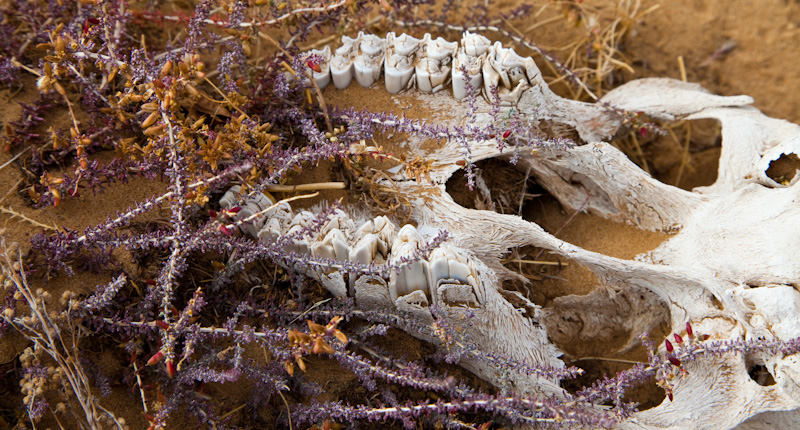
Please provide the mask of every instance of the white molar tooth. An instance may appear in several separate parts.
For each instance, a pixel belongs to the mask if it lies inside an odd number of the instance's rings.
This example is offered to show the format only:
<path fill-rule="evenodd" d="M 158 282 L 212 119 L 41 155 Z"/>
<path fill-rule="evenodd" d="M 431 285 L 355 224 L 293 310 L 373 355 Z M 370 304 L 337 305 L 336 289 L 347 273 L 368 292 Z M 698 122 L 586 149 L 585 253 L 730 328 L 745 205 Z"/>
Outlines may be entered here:
<path fill-rule="evenodd" d="M 330 63 L 330 70 L 333 82 L 337 89 L 344 89 L 349 85 L 354 75 L 354 62 L 358 52 L 358 47 L 359 37 L 355 38 L 351 38 L 347 36 L 342 36 L 342 46 L 336 49 L 333 57 Z"/>
<path fill-rule="evenodd" d="M 353 249 L 350 255 L 350 261 L 357 262 L 363 264 L 370 264 L 375 259 L 378 242 L 378 235 L 370 233 L 360 239 L 353 247 Z"/>
<path fill-rule="evenodd" d="M 319 256 L 323 258 L 334 259 L 340 261 L 347 261 L 349 258 L 349 251 L 345 234 L 340 229 L 332 229 L 326 234 L 321 242 L 315 243 L 312 247 L 312 252 L 315 257 Z"/>
<path fill-rule="evenodd" d="M 533 60 L 520 57 L 510 48 L 503 48 L 500 42 L 496 42 L 491 48 L 482 66 L 484 82 L 484 95 L 490 104 L 493 100 L 493 88 L 497 87 L 501 105 L 516 105 L 523 93 L 530 85 L 525 75 L 526 61 L 534 62 Z"/>
<path fill-rule="evenodd" d="M 423 92 L 436 92 L 442 89 L 447 85 L 450 74 L 451 64 L 458 48 L 458 42 L 449 42 L 440 37 L 435 40 L 430 40 L 430 35 L 426 33 L 423 41 L 425 44 L 424 57 L 419 60 L 415 68 L 416 80 L 418 89 Z"/>
<path fill-rule="evenodd" d="M 345 212 L 340 209 L 335 209 L 330 220 L 327 221 L 320 231 L 320 236 L 324 237 L 330 230 L 337 229 L 345 231 L 349 233 L 355 230 L 355 226 L 352 220 Z"/>
<path fill-rule="evenodd" d="M 377 251 L 380 252 L 383 257 L 387 257 L 390 249 L 390 246 L 396 237 L 395 226 L 386 216 L 379 216 L 371 220 L 367 221 L 361 225 L 356 233 L 356 239 L 357 241 L 369 234 L 375 234 L 377 241 Z"/>
<path fill-rule="evenodd" d="M 385 45 L 384 40 L 373 34 L 365 35 L 361 31 L 359 34 L 359 54 L 355 59 L 354 64 L 356 81 L 362 86 L 366 88 L 370 87 L 380 76 L 384 61 L 384 55 Z"/>
<path fill-rule="evenodd" d="M 227 209 L 232 207 L 236 204 L 238 195 L 241 189 L 240 185 L 234 185 L 224 193 L 223 197 L 219 201 L 220 207 Z"/>
<path fill-rule="evenodd" d="M 428 58 L 443 62 L 443 65 L 449 65 L 458 48 L 458 42 L 450 42 L 440 37 L 432 41 L 430 36 L 427 32 L 422 40 L 427 41 L 425 48 L 425 53 Z"/>
<path fill-rule="evenodd" d="M 329 259 L 335 259 L 335 254 L 333 248 L 330 244 L 324 243 L 316 243 L 311 246 L 312 254 L 315 257 Z"/>
<path fill-rule="evenodd" d="M 396 37 L 394 32 L 389 32 L 386 37 L 386 44 L 384 77 L 386 89 L 390 94 L 396 94 L 408 86 L 415 71 L 417 52 L 430 37 L 430 35 L 421 40 L 405 34 Z"/>
<path fill-rule="evenodd" d="M 307 237 L 300 236 L 295 238 L 293 242 L 287 245 L 287 251 L 294 251 L 299 254 L 310 254 L 310 248 Z M 287 233 L 288 236 L 299 236 L 300 232 L 306 228 L 302 225 L 298 224 L 293 224 L 289 229 Z M 296 215 L 295 219 L 298 217 Z"/>
<path fill-rule="evenodd" d="M 471 273 L 469 266 L 466 264 L 453 259 L 449 260 L 448 259 L 449 273 L 450 278 L 464 283 L 468 283 L 468 278 Z"/>
<path fill-rule="evenodd" d="M 442 279 L 450 279 L 450 273 L 448 261 L 447 252 L 444 247 L 439 247 L 432 251 L 429 258 L 430 263 L 429 264 L 430 273 L 431 277 L 430 282 L 431 285 L 437 285 L 438 281 Z"/>
<path fill-rule="evenodd" d="M 418 39 L 414 37 L 404 33 L 399 36 L 395 36 L 395 33 L 391 32 L 387 34 L 387 48 L 394 49 L 395 53 L 404 56 L 412 56 L 416 54 L 416 52 L 430 40 L 430 34 L 426 33 L 422 39 Z"/>
<path fill-rule="evenodd" d="M 376 232 L 376 226 L 374 220 L 367 220 L 358 228 L 356 233 L 357 237 L 357 240 L 366 235 L 371 234 Z"/>
<path fill-rule="evenodd" d="M 392 272 L 390 278 L 389 287 L 390 295 L 394 301 L 399 297 L 405 296 L 419 290 L 426 295 L 430 295 L 430 287 L 428 283 L 428 262 L 424 260 L 420 260 L 411 263 L 407 266 L 401 269 L 400 273 Z"/>
<path fill-rule="evenodd" d="M 312 76 L 317 85 L 320 89 L 324 89 L 331 81 L 331 71 L 330 67 L 331 57 L 331 51 L 329 46 L 326 46 L 321 50 L 314 49 L 310 51 L 311 56 L 315 54 L 322 57 L 323 61 L 318 64 L 321 72 L 312 71 Z"/>
<path fill-rule="evenodd" d="M 466 97 L 470 93 L 474 93 L 479 90 L 485 79 L 482 75 L 481 71 L 485 58 L 485 54 L 475 57 L 466 53 L 462 47 L 458 51 L 452 63 L 452 77 L 453 95 L 456 100 L 460 100 Z M 466 76 L 461 69 L 465 67 L 467 71 Z M 469 78 L 469 84 L 466 82 Z"/>
<path fill-rule="evenodd" d="M 423 241 L 422 237 L 419 233 L 414 225 L 410 224 L 405 224 L 397 233 L 393 243 L 392 248 L 393 250 L 396 246 L 398 247 L 404 242 L 408 242 L 416 244 Z"/>
<path fill-rule="evenodd" d="M 491 46 L 491 42 L 487 37 L 467 31 L 462 36 L 461 46 L 466 54 L 473 57 L 478 57 L 488 52 Z"/>
<path fill-rule="evenodd" d="M 275 242 L 280 238 L 281 234 L 281 224 L 279 220 L 275 218 L 269 218 L 264 225 L 258 232 L 257 237 L 261 242 Z"/>
<path fill-rule="evenodd" d="M 316 218 L 316 216 L 313 212 L 307 211 L 301 211 L 294 216 L 290 222 L 291 227 L 297 226 L 306 227 L 311 225 Z"/>
<path fill-rule="evenodd" d="M 489 58 L 491 64 L 500 75 L 502 81 L 504 86 L 509 89 L 517 86 L 521 80 L 527 81 L 525 74 L 525 69 L 528 62 L 534 61 L 529 58 L 524 58 L 520 56 L 511 48 L 504 48 L 500 42 L 496 42 L 490 51 Z"/>
<path fill-rule="evenodd" d="M 419 260 L 411 263 L 401 269 L 399 273 L 393 271 L 390 276 L 389 288 L 392 301 L 418 290 L 423 291 L 426 295 L 431 296 L 431 289 L 428 281 L 429 277 L 429 265 L 427 261 L 423 260 Z M 404 225 L 399 232 L 392 246 L 392 251 L 389 264 L 399 261 L 405 256 L 409 256 L 414 254 L 422 240 L 421 236 L 413 225 Z"/>

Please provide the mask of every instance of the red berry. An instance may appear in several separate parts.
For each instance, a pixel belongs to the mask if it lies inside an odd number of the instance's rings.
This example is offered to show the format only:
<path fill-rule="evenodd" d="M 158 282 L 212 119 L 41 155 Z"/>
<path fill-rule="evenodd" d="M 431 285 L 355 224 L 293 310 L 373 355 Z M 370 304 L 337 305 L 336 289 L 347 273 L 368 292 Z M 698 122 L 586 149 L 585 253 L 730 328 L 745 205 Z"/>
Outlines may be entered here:
<path fill-rule="evenodd" d="M 687 333 L 690 337 L 693 337 L 694 336 L 692 327 L 690 322 L 687 321 L 686 325 L 686 329 Z"/>
<path fill-rule="evenodd" d="M 670 341 L 667 339 L 665 339 L 665 345 L 666 349 L 668 352 L 672 352 L 674 348 Z"/>
<path fill-rule="evenodd" d="M 679 366 L 681 365 L 681 361 L 675 357 L 670 355 L 667 357 L 671 364 L 672 364 L 675 366 Z"/>
<path fill-rule="evenodd" d="M 681 336 L 679 334 L 675 333 L 674 336 L 675 341 L 679 344 L 683 342 L 683 340 Z"/>

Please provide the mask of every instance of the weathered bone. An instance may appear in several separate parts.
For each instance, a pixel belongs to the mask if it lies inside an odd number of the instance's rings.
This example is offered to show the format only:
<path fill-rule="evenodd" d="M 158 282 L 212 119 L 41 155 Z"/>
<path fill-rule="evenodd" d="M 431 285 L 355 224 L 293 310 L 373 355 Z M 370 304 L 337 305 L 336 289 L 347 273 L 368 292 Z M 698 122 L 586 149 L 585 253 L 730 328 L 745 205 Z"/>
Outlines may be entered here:
<path fill-rule="evenodd" d="M 462 208 L 445 192 L 444 183 L 461 168 L 462 142 L 449 141 L 434 151 L 409 154 L 433 161 L 430 182 L 419 183 L 401 171 L 395 172 L 400 194 L 411 202 L 416 234 L 445 228 L 453 239 L 432 253 L 429 259 L 387 281 L 372 275 L 351 280 L 358 305 L 392 307 L 410 312 L 422 322 L 433 321 L 428 307 L 434 303 L 451 325 L 469 319 L 466 335 L 489 353 L 500 354 L 531 364 L 562 366 L 545 330 L 558 331 L 559 308 L 587 324 L 601 325 L 613 319 L 616 306 L 581 306 L 591 299 L 613 303 L 629 294 L 641 295 L 640 307 L 667 310 L 672 331 L 681 333 L 689 320 L 696 331 L 720 340 L 764 338 L 787 341 L 800 337 L 800 258 L 800 171 L 787 183 L 778 183 L 765 175 L 770 163 L 783 155 L 800 153 L 800 126 L 769 118 L 750 106 L 748 96 L 723 97 L 710 94 L 695 84 L 652 78 L 633 81 L 608 93 L 600 102 L 665 120 L 712 118 L 722 123 L 722 151 L 717 182 L 690 192 L 658 182 L 633 164 L 623 153 L 601 140 L 614 134 L 623 122 L 603 106 L 562 99 L 550 91 L 534 62 L 480 36 L 466 33 L 453 59 L 453 100 L 419 93 L 418 102 L 451 114 L 450 126 L 462 125 L 468 108 L 458 101 L 468 95 L 464 66 L 472 89 L 496 85 L 518 112 L 573 126 L 587 144 L 567 151 L 521 152 L 519 165 L 566 207 L 575 210 L 585 205 L 588 212 L 645 229 L 676 233 L 666 243 L 633 261 L 605 256 L 559 240 L 535 224 L 514 216 Z M 696 428 L 727 429 L 748 421 L 742 428 L 764 428 L 765 419 L 796 424 L 800 398 L 800 357 L 777 354 L 704 356 L 685 364 L 687 374 L 675 380 L 674 400 L 635 414 L 618 427 L 636 429 Z M 503 297 L 499 258 L 512 248 L 531 244 L 591 269 L 603 286 L 591 297 L 561 296 L 558 306 L 545 311 L 529 303 L 525 317 Z M 381 236 L 377 220 L 363 224 L 349 243 L 352 261 L 394 261 L 412 251 L 420 239 L 405 225 L 397 235 Z M 490 381 L 526 393 L 561 393 L 557 382 L 505 371 L 468 358 L 461 364 Z M 471 161 L 503 156 L 494 141 L 470 141 Z M 777 383 L 773 386 L 760 386 L 748 376 L 748 364 L 763 364 Z M 631 348 L 636 334 L 648 330 L 654 322 L 639 314 L 629 328 L 633 336 L 622 349 Z M 476 126 L 489 124 L 491 105 L 477 99 Z"/>

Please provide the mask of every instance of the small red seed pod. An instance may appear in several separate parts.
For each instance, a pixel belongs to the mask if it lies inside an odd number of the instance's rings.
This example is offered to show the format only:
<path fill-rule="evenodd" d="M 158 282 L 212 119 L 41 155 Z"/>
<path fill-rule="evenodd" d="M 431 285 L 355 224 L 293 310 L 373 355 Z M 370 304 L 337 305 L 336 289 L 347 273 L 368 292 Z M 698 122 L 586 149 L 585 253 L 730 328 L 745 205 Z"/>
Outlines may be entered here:
<path fill-rule="evenodd" d="M 675 341 L 679 344 L 683 342 L 683 339 L 679 334 L 675 333 L 674 336 Z"/>
<path fill-rule="evenodd" d="M 176 372 L 176 365 L 172 359 L 167 359 L 166 363 L 166 367 L 167 373 L 170 378 L 173 378 Z"/>
<path fill-rule="evenodd" d="M 694 336 L 692 327 L 690 322 L 687 321 L 686 325 L 686 329 L 687 333 L 690 337 L 693 337 Z"/>
<path fill-rule="evenodd" d="M 231 234 L 230 230 L 224 225 L 220 225 L 218 228 L 220 232 L 227 236 L 230 236 Z"/>
<path fill-rule="evenodd" d="M 640 127 L 639 132 L 641 138 L 646 139 L 648 135 L 648 131 L 646 127 Z"/>
<path fill-rule="evenodd" d="M 313 61 L 309 60 L 308 62 L 307 60 L 307 65 L 310 69 L 314 71 L 314 72 L 321 73 L 321 69 L 320 65 Z"/>
<path fill-rule="evenodd" d="M 163 359 L 164 355 L 162 351 L 160 351 L 155 354 L 147 361 L 146 365 L 149 366 L 153 365 L 157 363 Z"/>
<path fill-rule="evenodd" d="M 671 402 L 673 401 L 673 393 L 668 393 L 668 397 Z"/>
<path fill-rule="evenodd" d="M 164 330 L 168 330 L 169 328 L 169 324 L 162 320 L 156 320 L 155 323 L 157 326 Z"/>
<path fill-rule="evenodd" d="M 681 361 L 675 357 L 670 355 L 667 357 L 671 364 L 672 364 L 677 367 L 681 365 Z"/>
<path fill-rule="evenodd" d="M 505 139 L 509 137 L 511 133 L 511 130 L 508 130 L 503 133 L 503 138 Z"/>
<path fill-rule="evenodd" d="M 668 352 L 672 352 L 674 349 L 672 343 L 667 339 L 665 339 L 665 345 L 666 349 Z"/>

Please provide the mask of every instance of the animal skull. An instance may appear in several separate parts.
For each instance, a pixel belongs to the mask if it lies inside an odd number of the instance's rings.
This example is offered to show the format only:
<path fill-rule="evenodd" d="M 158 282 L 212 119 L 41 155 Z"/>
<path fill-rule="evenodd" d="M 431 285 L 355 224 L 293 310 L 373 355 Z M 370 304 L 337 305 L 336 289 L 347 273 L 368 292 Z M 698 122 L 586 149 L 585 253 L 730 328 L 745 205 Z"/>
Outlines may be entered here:
<path fill-rule="evenodd" d="M 608 295 L 608 288 L 585 296 L 561 297 L 562 306 L 590 310 L 577 314 L 584 324 L 605 324 L 614 318 L 614 306 L 590 307 L 585 305 L 601 299 L 611 304 L 642 291 L 651 292 L 640 305 L 669 309 L 671 331 L 682 333 L 687 322 L 713 339 L 774 338 L 785 341 L 800 337 L 800 184 L 800 173 L 787 183 L 778 183 L 765 174 L 771 163 L 781 157 L 800 153 L 800 126 L 768 117 L 752 107 L 748 96 L 722 97 L 705 92 L 699 85 L 667 79 L 640 79 L 613 90 L 594 105 L 561 98 L 550 91 L 534 61 L 476 34 L 465 33 L 460 46 L 426 35 L 421 39 L 390 33 L 385 40 L 361 33 L 354 39 L 343 37 L 343 47 L 312 52 L 324 58 L 323 72 L 313 75 L 320 87 L 332 80 L 337 88 L 347 87 L 353 77 L 364 86 L 371 86 L 385 68 L 385 86 L 391 94 L 415 85 L 417 102 L 450 114 L 449 126 L 458 126 L 469 113 L 465 98 L 471 87 L 490 97 L 497 85 L 501 104 L 515 108 L 521 114 L 572 126 L 587 144 L 566 150 L 521 151 L 517 168 L 527 171 L 565 207 L 576 210 L 584 206 L 589 213 L 647 230 L 675 233 L 667 242 L 633 261 L 610 257 L 565 242 L 517 216 L 464 208 L 454 202 L 443 184 L 463 166 L 463 147 L 451 140 L 435 151 L 410 153 L 433 161 L 430 180 L 417 180 L 402 171 L 389 172 L 404 197 L 412 202 L 413 225 L 399 225 L 385 217 L 366 219 L 342 212 L 317 237 L 295 242 L 293 249 L 321 257 L 382 265 L 412 254 L 441 228 L 453 238 L 424 260 L 413 263 L 387 279 L 368 275 L 343 277 L 342 273 L 307 270 L 334 294 L 353 296 L 361 307 L 385 306 L 408 312 L 425 324 L 433 321 L 431 306 L 454 327 L 469 319 L 468 338 L 491 353 L 502 354 L 525 363 L 563 368 L 559 352 L 547 335 L 560 317 L 530 303 L 524 315 L 507 300 L 500 281 L 509 276 L 498 260 L 511 249 L 532 244 L 590 269 L 603 285 L 619 293 Z M 635 413 L 619 428 L 644 429 L 691 428 L 733 428 L 751 418 L 742 428 L 771 420 L 793 420 L 795 415 L 778 413 L 800 408 L 800 360 L 797 356 L 724 354 L 695 360 L 674 388 L 674 401 L 665 400 L 658 407 Z M 603 104 L 664 120 L 712 118 L 722 125 L 722 152 L 717 183 L 688 192 L 659 182 L 640 169 L 621 152 L 603 140 L 613 135 L 623 122 Z M 522 392 L 560 395 L 558 381 L 497 369 L 477 360 L 465 359 L 461 364 L 487 380 Z M 269 241 L 290 233 L 312 215 L 270 217 L 264 234 L 249 232 Z M 504 156 L 493 139 L 470 141 L 470 162 Z M 749 378 L 747 365 L 762 364 L 778 384 L 764 387 Z M 476 126 L 491 124 L 490 103 L 477 99 Z M 627 326 L 634 337 L 649 328 L 640 319 Z M 250 213 L 265 205 L 258 196 L 249 196 Z M 455 99 L 439 90 L 451 82 Z M 225 195 L 222 206 L 232 206 L 237 196 Z"/>

